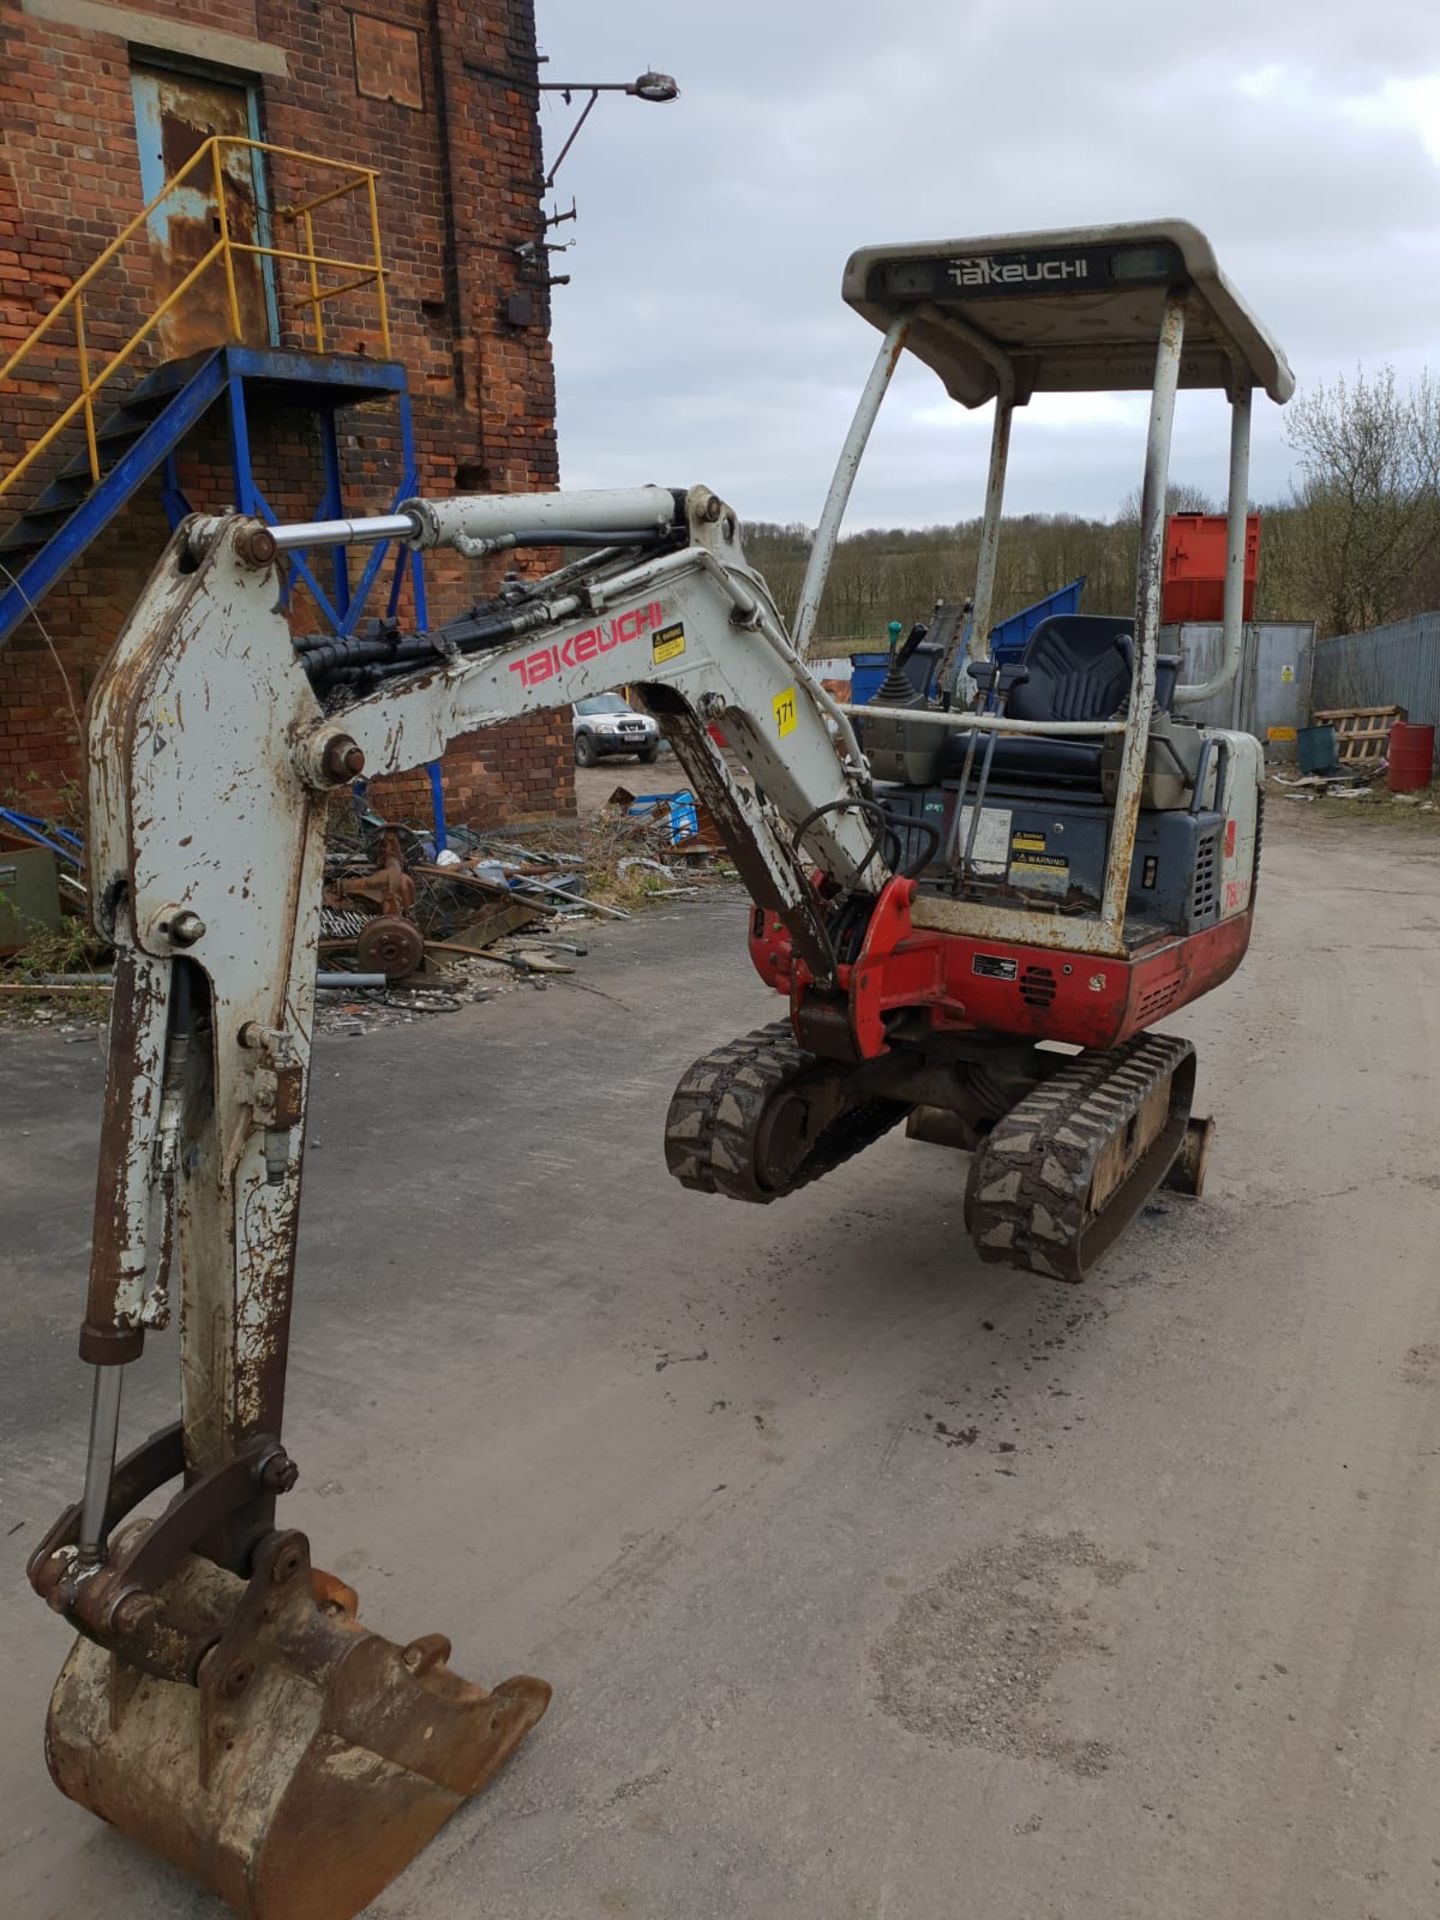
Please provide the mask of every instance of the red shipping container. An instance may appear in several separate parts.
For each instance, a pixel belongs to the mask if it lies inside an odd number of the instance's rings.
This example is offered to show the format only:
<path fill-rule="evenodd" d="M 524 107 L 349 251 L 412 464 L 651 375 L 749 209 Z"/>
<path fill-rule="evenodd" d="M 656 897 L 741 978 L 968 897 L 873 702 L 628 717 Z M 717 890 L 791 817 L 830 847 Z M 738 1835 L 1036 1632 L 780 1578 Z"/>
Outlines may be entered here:
<path fill-rule="evenodd" d="M 1222 619 L 1227 525 L 1225 515 L 1173 514 L 1168 520 L 1162 578 L 1162 625 L 1177 625 L 1188 621 L 1217 622 Z M 1260 516 L 1252 513 L 1247 517 L 1244 566 L 1243 619 L 1248 623 L 1253 617 L 1260 538 Z"/>

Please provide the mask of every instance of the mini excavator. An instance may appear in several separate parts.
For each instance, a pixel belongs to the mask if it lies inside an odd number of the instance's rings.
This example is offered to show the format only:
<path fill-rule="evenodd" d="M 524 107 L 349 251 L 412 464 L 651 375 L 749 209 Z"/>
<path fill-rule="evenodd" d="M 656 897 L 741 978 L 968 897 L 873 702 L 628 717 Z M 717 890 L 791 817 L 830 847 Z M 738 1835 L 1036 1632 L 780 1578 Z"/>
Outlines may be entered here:
<path fill-rule="evenodd" d="M 117 959 L 89 1289 L 79 1351 L 95 1375 L 84 1489 L 32 1555 L 31 1584 L 78 1634 L 50 1702 L 46 1756 L 59 1787 L 259 1920 L 341 1920 L 363 1908 L 505 1760 L 546 1709 L 549 1687 L 523 1675 L 488 1691 L 453 1674 L 441 1634 L 396 1643 L 359 1625 L 354 1591 L 312 1566 L 307 1539 L 276 1516 L 299 1470 L 281 1440 L 329 799 L 356 779 L 432 761 L 455 736 L 626 684 L 661 724 L 749 888 L 751 959 L 788 1005 L 786 1018 L 705 1055 L 679 1081 L 665 1127 L 667 1165 L 692 1190 L 767 1204 L 824 1174 L 893 1128 L 967 1153 L 966 1222 L 981 1259 L 1078 1281 L 1161 1182 L 1199 1191 L 1210 1128 L 1191 1114 L 1195 1050 L 1154 1025 L 1230 976 L 1249 942 L 1261 837 L 1262 757 L 1256 740 L 1185 718 L 1238 670 L 1251 394 L 1288 399 L 1291 371 L 1190 224 L 1165 222 L 861 249 L 845 269 L 843 297 L 884 335 L 821 516 L 793 630 L 744 556 L 737 514 L 706 487 L 415 499 L 388 516 L 282 527 L 234 515 L 190 518 L 174 535 L 94 687 L 88 721 L 91 912 Z M 903 351 L 929 365 L 961 406 L 995 408 L 969 649 L 952 639 L 930 698 L 898 668 L 867 707 L 837 703 L 804 663 L 857 461 Z M 1017 664 L 998 672 L 985 655 L 1012 414 L 1038 393 L 1141 389 L 1151 392 L 1134 613 L 1044 622 Z M 281 593 L 286 551 L 385 540 L 482 559 L 534 549 L 561 557 L 430 633 L 378 621 L 353 638 L 294 636 Z M 1219 390 L 1232 408 L 1222 664 L 1209 682 L 1186 685 L 1158 645 L 1162 547 L 1172 411 L 1178 387 Z M 124 1370 L 168 1320 L 179 1305 L 180 1418 L 122 1456 L 118 1442 Z M 717 723 L 748 780 L 714 743 Z"/>

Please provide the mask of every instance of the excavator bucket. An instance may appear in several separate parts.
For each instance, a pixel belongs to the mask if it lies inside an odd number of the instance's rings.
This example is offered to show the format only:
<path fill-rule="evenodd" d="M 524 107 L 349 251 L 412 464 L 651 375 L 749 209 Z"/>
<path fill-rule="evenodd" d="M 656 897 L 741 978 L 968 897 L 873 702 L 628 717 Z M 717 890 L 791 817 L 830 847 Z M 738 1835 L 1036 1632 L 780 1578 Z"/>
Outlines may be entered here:
<path fill-rule="evenodd" d="M 201 1657 L 195 1679 L 158 1677 L 80 1637 L 54 1688 L 47 1724 L 47 1758 L 55 1782 L 67 1795 L 185 1870 L 251 1920 L 346 1920 L 363 1909 L 426 1844 L 459 1806 L 487 1783 L 547 1709 L 549 1685 L 522 1675 L 488 1693 L 448 1670 L 449 1642 L 437 1634 L 400 1646 L 359 1626 L 354 1592 L 311 1567 L 303 1534 L 274 1532 L 260 1547 L 248 1582 L 192 1554 L 142 1608 L 147 1618 L 130 1622 L 153 1648 L 192 1646 L 204 1622 L 228 1622 Z"/>

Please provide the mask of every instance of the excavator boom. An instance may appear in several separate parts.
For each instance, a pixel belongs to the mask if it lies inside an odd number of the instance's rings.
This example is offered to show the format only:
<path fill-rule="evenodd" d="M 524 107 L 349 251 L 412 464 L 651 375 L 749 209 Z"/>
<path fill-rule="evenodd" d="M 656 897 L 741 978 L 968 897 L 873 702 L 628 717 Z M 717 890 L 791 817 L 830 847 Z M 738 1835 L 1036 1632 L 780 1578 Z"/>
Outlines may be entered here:
<path fill-rule="evenodd" d="M 354 1593 L 311 1568 L 305 1536 L 277 1526 L 276 1505 L 299 1471 L 280 1442 L 309 1078 L 326 822 L 331 791 L 435 758 L 455 735 L 620 684 L 642 686 L 757 901 L 781 921 L 818 979 L 834 978 L 829 926 L 838 901 L 887 884 L 883 829 L 851 725 L 797 658 L 762 581 L 745 564 L 733 513 L 706 489 L 411 503 L 402 525 L 416 544 L 450 544 L 475 558 L 521 543 L 587 544 L 587 558 L 436 634 L 375 643 L 295 643 L 280 604 L 279 550 L 290 536 L 237 517 L 191 520 L 177 532 L 95 686 L 89 720 L 92 904 L 97 927 L 116 948 L 116 979 L 91 1275 L 79 1350 L 95 1374 L 84 1497 L 60 1517 L 31 1559 L 31 1582 L 80 1632 L 52 1698 L 47 1753 L 65 1792 L 154 1846 L 247 1914 L 337 1920 L 358 1910 L 502 1762 L 545 1710 L 549 1688 L 524 1675 L 489 1693 L 452 1675 L 440 1635 L 396 1643 L 358 1627 Z M 123 1371 L 168 1319 L 179 1303 L 180 1420 L 117 1462 Z M 755 781 L 738 780 L 706 730 L 717 719 Z M 181 1486 L 155 1522 L 129 1518 L 143 1500 L 176 1479 Z"/>

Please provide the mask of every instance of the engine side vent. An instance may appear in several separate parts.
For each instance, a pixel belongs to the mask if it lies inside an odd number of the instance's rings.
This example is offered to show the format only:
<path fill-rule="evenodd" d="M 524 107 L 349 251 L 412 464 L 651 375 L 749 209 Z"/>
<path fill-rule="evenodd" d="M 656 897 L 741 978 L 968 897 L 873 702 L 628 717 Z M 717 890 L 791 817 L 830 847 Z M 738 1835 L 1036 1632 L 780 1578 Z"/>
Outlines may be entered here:
<path fill-rule="evenodd" d="M 1048 1008 L 1054 1000 L 1057 989 L 1056 975 L 1050 967 L 1031 965 L 1023 970 L 1019 983 L 1021 996 L 1030 1006 L 1042 1009 Z"/>
<path fill-rule="evenodd" d="M 1183 984 L 1181 975 L 1177 973 L 1149 990 L 1142 996 L 1136 1011 L 1137 1024 L 1146 1024 L 1160 1017 L 1178 998 Z"/>
<path fill-rule="evenodd" d="M 1222 827 L 1218 825 L 1199 837 L 1196 846 L 1196 856 L 1190 916 L 1191 928 L 1208 925 L 1219 916 Z"/>

